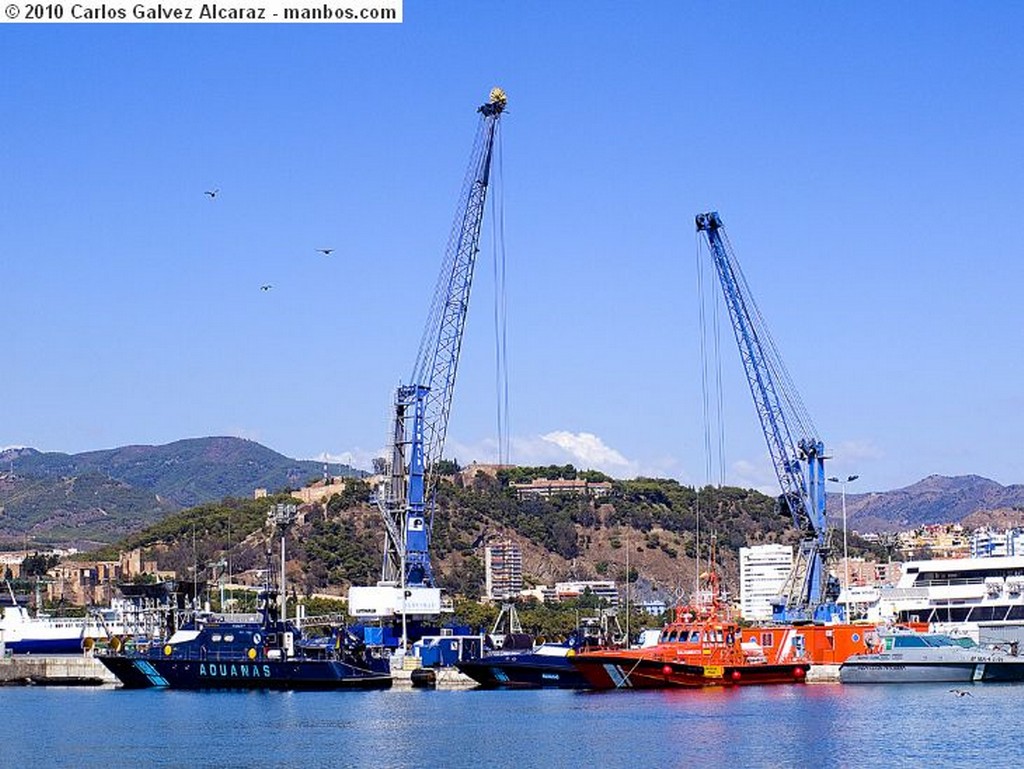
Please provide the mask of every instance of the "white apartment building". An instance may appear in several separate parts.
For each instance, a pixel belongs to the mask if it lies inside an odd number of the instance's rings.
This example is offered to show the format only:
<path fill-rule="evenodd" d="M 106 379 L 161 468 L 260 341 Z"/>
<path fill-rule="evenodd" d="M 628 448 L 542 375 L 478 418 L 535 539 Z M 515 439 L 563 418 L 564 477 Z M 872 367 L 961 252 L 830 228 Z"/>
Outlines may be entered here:
<path fill-rule="evenodd" d="M 492 543 L 485 548 L 485 590 L 487 599 L 502 601 L 517 597 L 523 588 L 522 557 L 521 550 L 517 544 L 508 539 Z"/>
<path fill-rule="evenodd" d="M 772 619 L 771 600 L 780 595 L 793 568 L 793 550 L 791 546 L 775 544 L 740 548 L 740 599 L 741 615 L 744 620 L 752 621 Z"/>
<path fill-rule="evenodd" d="M 970 554 L 971 558 L 1010 556 L 1024 554 L 1024 531 L 1017 529 L 1010 529 L 999 531 L 985 527 L 977 530 L 971 535 L 970 546 Z"/>

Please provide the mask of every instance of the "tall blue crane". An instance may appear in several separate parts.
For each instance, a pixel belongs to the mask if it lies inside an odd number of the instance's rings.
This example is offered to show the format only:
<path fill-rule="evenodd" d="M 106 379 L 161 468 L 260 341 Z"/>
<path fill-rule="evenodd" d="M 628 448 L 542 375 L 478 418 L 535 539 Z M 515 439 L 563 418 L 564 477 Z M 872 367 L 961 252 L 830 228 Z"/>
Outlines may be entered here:
<path fill-rule="evenodd" d="M 826 527 L 825 448 L 792 382 L 736 259 L 717 211 L 696 215 L 696 229 L 706 237 L 729 311 L 742 362 L 781 489 L 777 502 L 779 513 L 791 517 L 795 526 L 804 533 L 794 567 L 783 594 L 773 606 L 773 618 L 780 621 L 823 620 L 842 618 L 843 612 L 838 604 L 839 582 L 827 572 L 826 563 L 829 553 L 829 534 Z"/>
<path fill-rule="evenodd" d="M 434 588 L 434 578 L 429 552 L 437 477 L 436 466 L 442 457 L 469 300 L 497 134 L 507 98 L 501 88 L 493 88 L 487 103 L 478 108 L 480 118 L 470 162 L 429 314 L 409 384 L 399 385 L 395 395 L 387 473 L 383 488 L 376 498 L 385 523 L 386 537 L 382 581 L 406 588 Z"/>

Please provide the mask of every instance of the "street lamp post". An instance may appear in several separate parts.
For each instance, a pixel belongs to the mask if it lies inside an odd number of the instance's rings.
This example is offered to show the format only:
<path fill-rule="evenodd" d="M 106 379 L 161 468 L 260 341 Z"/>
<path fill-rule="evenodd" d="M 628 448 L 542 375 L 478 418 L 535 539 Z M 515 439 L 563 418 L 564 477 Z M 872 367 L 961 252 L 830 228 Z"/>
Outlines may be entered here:
<path fill-rule="evenodd" d="M 843 525 L 843 537 L 844 567 L 845 579 L 844 586 L 847 592 L 846 610 L 847 620 L 849 620 L 849 592 L 850 586 L 848 553 L 847 540 L 847 520 L 845 496 L 845 492 L 846 484 L 854 481 L 858 479 L 860 475 L 848 475 L 844 480 L 837 477 L 831 477 L 827 479 L 832 482 L 841 484 L 841 502 Z"/>

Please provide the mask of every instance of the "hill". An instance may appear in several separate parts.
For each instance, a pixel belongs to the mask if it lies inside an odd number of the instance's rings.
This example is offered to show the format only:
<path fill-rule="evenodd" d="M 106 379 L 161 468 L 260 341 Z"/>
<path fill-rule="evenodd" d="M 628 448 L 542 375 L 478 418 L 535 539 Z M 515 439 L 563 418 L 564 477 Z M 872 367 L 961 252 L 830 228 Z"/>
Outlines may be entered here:
<path fill-rule="evenodd" d="M 27 538 L 34 542 L 86 546 L 112 542 L 155 522 L 178 509 L 227 497 L 250 497 L 256 487 L 277 490 L 299 487 L 323 473 L 322 462 L 290 459 L 252 441 L 228 436 L 181 440 L 161 446 L 131 446 L 77 454 L 47 453 L 25 448 L 0 451 L 0 543 L 20 543 Z M 329 469 L 332 475 L 357 476 L 365 474 L 346 465 L 332 465 Z"/>
<path fill-rule="evenodd" d="M 641 590 L 672 599 L 680 589 L 691 589 L 699 571 L 706 571 L 713 531 L 717 545 L 715 553 L 722 575 L 737 575 L 737 547 L 752 542 L 795 541 L 796 535 L 786 521 L 773 514 L 775 500 L 753 491 L 732 488 L 695 490 L 664 478 L 612 482 L 612 493 L 600 498 L 563 494 L 545 498 L 518 499 L 505 474 L 494 477 L 481 473 L 467 482 L 457 475 L 441 483 L 433 529 L 432 558 L 439 583 L 455 594 L 478 597 L 484 584 L 483 545 L 494 538 L 510 538 L 521 546 L 527 584 L 548 584 L 569 579 L 631 579 Z M 308 594 L 331 592 L 342 595 L 350 584 L 373 584 L 379 578 L 382 525 L 367 484 L 357 480 L 326 504 L 301 505 L 299 519 L 289 538 L 289 582 Z M 267 535 L 263 527 L 267 505 L 284 497 L 267 500 L 226 500 L 177 513 L 101 553 L 110 558 L 117 550 L 140 547 L 163 568 L 185 571 L 193 563 L 231 562 L 233 573 L 265 566 Z M 697 516 L 701 520 L 700 563 L 698 559 Z"/>

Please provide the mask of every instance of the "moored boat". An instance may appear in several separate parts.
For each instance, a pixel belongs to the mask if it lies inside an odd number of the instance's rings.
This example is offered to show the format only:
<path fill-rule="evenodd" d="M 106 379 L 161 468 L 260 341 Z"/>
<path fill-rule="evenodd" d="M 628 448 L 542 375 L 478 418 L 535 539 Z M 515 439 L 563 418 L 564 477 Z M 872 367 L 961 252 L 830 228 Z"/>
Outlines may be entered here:
<path fill-rule="evenodd" d="M 645 648 L 601 650 L 573 655 L 572 662 L 591 687 L 598 689 L 638 688 L 668 688 L 803 683 L 811 663 L 788 655 L 767 656 L 758 644 L 744 643 L 739 624 L 727 616 L 718 602 L 717 582 L 712 574 L 710 580 L 710 604 L 703 606 L 677 607 L 674 620 L 665 626 L 656 644 Z"/>
<path fill-rule="evenodd" d="M 573 647 L 567 644 L 554 644 L 548 643 L 532 648 L 520 650 L 505 649 L 501 651 L 490 653 L 476 659 L 459 661 L 456 665 L 457 669 L 474 680 L 481 688 L 585 688 L 587 681 L 572 663 Z"/>
<path fill-rule="evenodd" d="M 115 599 L 111 606 L 103 608 L 94 607 L 84 616 L 55 616 L 42 612 L 30 613 L 28 608 L 14 601 L 12 605 L 4 607 L 0 619 L 0 646 L 6 653 L 17 654 L 58 655 L 79 654 L 114 637 L 142 634 L 153 629 L 141 623 L 132 611 L 130 603 L 122 599 Z"/>
<path fill-rule="evenodd" d="M 279 505 L 268 512 L 268 519 L 281 533 L 281 570 L 278 578 L 279 592 L 270 585 L 272 569 L 267 568 L 268 582 L 259 593 L 259 614 L 255 617 L 234 617 L 195 612 L 187 622 L 159 642 L 141 644 L 114 642 L 97 656 L 126 688 L 327 690 L 359 688 L 368 689 L 389 688 L 392 684 L 390 661 L 382 647 L 370 647 L 344 627 L 330 622 L 318 623 L 306 619 L 302 625 L 288 619 L 284 576 L 286 528 L 294 521 L 294 507 Z M 317 636 L 307 636 L 304 630 L 318 625 L 327 631 Z"/>
<path fill-rule="evenodd" d="M 96 655 L 126 688 L 219 689 L 273 689 L 296 690 L 362 688 L 389 688 L 392 683 L 389 659 L 382 653 L 375 653 L 342 628 L 332 628 L 325 636 L 307 639 L 300 628 L 291 622 L 276 619 L 271 610 L 275 593 L 267 592 L 260 621 L 224 621 L 214 617 L 198 618 L 160 642 L 140 645 L 116 645 Z"/>
<path fill-rule="evenodd" d="M 40 614 L 32 616 L 24 605 L 6 606 L 0 619 L 0 643 L 7 652 L 14 654 L 80 654 L 88 642 L 106 638 L 106 631 L 98 621 L 89 617 L 53 617 Z"/>
<path fill-rule="evenodd" d="M 1024 681 L 1024 658 L 979 646 L 967 638 L 955 638 L 939 633 L 923 633 L 903 628 L 894 628 L 878 632 L 878 639 L 871 652 L 851 656 L 839 668 L 840 681 L 844 683 L 952 683 Z"/>
<path fill-rule="evenodd" d="M 612 626 L 618 627 L 614 610 L 603 610 L 598 617 L 584 618 L 566 641 L 558 643 L 550 642 L 534 645 L 533 639 L 527 634 L 515 632 L 504 635 L 501 649 L 489 652 L 475 659 L 461 660 L 456 664 L 457 669 L 474 680 L 481 688 L 554 688 L 569 689 L 588 688 L 587 680 L 573 664 L 573 656 L 582 651 L 608 647 L 618 641 Z M 513 608 L 506 607 L 510 614 L 511 626 L 518 627 L 518 622 Z"/>

